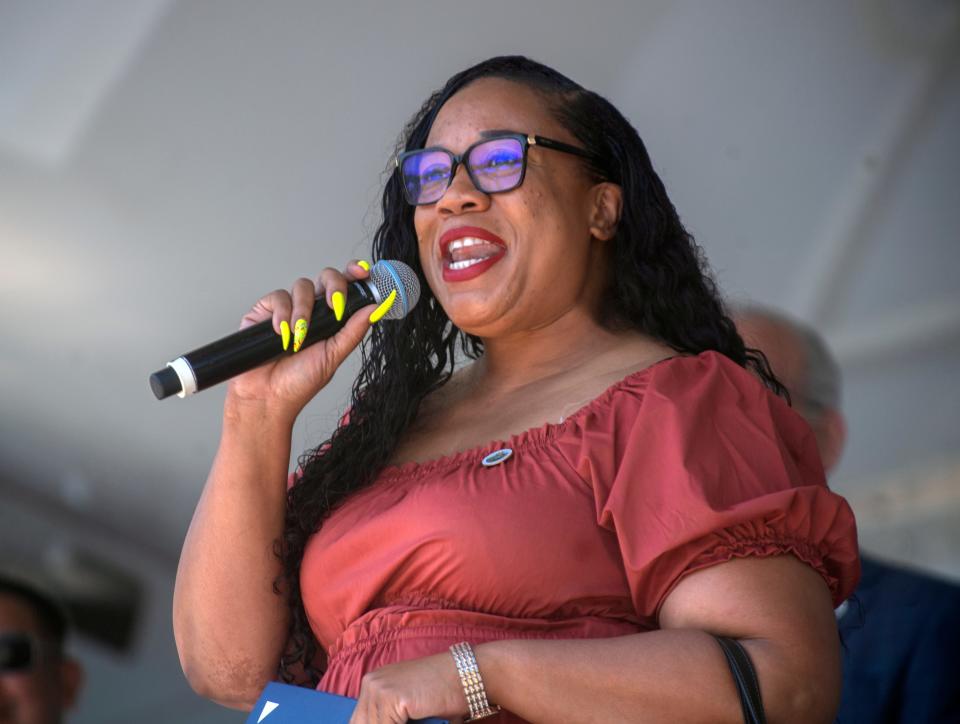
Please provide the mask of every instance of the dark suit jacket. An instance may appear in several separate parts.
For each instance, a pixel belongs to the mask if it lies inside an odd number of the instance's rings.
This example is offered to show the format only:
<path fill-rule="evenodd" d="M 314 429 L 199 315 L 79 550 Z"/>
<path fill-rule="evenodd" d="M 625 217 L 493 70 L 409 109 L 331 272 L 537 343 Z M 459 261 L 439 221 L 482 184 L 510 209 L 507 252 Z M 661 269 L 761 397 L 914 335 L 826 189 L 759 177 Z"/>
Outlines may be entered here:
<path fill-rule="evenodd" d="M 840 724 L 933 723 L 960 723 L 960 586 L 863 556 L 861 582 L 838 622 L 844 647 L 842 701 L 837 720 Z"/>

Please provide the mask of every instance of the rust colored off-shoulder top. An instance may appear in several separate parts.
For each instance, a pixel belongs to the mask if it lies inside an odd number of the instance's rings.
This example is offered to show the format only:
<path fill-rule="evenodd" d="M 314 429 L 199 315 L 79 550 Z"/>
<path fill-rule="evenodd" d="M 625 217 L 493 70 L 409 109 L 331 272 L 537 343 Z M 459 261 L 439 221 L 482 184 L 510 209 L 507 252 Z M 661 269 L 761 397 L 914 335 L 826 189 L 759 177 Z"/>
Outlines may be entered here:
<path fill-rule="evenodd" d="M 328 653 L 328 668 L 318 688 L 356 697 L 363 674 L 386 664 L 442 652 L 455 642 L 527 638 L 602 638 L 656 629 L 659 606 L 684 574 L 737 557 L 791 554 L 813 567 L 829 585 L 836 606 L 852 592 L 860 574 L 854 518 L 845 500 L 828 490 L 811 429 L 784 401 L 767 391 L 754 375 L 718 353 L 707 352 L 695 357 L 675 357 L 627 376 L 566 420 L 440 459 L 385 469 L 374 484 L 340 506 L 307 544 L 301 571 L 302 600 L 315 636 Z M 485 456 L 504 447 L 514 451 L 504 462 L 489 468 L 480 464 Z"/>

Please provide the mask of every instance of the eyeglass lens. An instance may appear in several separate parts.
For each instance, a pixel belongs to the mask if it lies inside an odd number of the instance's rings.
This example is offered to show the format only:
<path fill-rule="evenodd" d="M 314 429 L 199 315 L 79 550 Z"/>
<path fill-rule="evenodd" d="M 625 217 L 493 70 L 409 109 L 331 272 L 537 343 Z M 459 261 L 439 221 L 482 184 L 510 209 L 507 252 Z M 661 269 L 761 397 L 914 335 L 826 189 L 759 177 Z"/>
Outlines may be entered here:
<path fill-rule="evenodd" d="M 523 177 L 524 167 L 523 144 L 517 138 L 495 138 L 475 145 L 469 149 L 465 163 L 474 182 L 482 192 L 491 193 L 509 190 L 519 185 Z M 410 201 L 417 204 L 431 203 L 438 200 L 450 185 L 454 160 L 450 153 L 442 150 L 427 150 L 407 156 L 402 163 L 402 175 L 407 195 Z"/>
<path fill-rule="evenodd" d="M 29 668 L 33 661 L 33 646 L 31 640 L 27 635 L 19 633 L 0 634 L 0 672 L 19 671 Z"/>

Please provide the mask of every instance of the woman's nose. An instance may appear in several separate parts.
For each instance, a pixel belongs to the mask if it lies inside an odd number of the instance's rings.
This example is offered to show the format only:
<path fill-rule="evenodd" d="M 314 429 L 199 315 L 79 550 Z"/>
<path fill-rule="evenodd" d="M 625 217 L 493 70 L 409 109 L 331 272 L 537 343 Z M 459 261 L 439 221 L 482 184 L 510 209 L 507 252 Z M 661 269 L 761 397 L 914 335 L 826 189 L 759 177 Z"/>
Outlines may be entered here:
<path fill-rule="evenodd" d="M 471 211 L 482 211 L 489 207 L 490 199 L 489 195 L 478 189 L 473 183 L 465 167 L 460 164 L 451 183 L 437 203 L 437 211 L 442 214 L 459 214 Z"/>

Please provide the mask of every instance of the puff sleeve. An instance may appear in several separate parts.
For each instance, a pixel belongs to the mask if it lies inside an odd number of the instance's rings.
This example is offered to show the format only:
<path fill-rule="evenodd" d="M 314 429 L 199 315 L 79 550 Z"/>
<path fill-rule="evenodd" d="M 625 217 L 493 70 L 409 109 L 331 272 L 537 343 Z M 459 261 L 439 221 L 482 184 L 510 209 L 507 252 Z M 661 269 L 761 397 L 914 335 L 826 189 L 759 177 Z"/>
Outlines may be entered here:
<path fill-rule="evenodd" d="M 754 375 L 718 353 L 708 352 L 695 357 L 676 358 L 658 364 L 637 380 L 632 394 L 598 411 L 588 423 L 576 463 L 580 475 L 593 487 L 598 524 L 616 534 L 637 615 L 654 626 L 661 603 L 681 578 L 688 573 L 736 557 L 791 554 L 813 567 L 828 584 L 836 606 L 853 591 L 860 573 L 854 517 L 845 499 L 828 490 L 813 434 L 808 425 L 783 400 L 768 391 Z"/>

